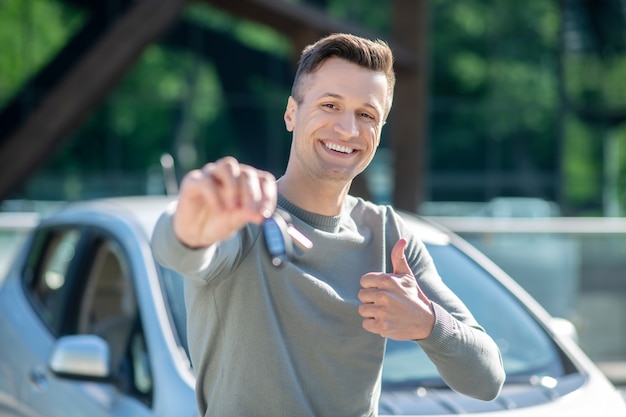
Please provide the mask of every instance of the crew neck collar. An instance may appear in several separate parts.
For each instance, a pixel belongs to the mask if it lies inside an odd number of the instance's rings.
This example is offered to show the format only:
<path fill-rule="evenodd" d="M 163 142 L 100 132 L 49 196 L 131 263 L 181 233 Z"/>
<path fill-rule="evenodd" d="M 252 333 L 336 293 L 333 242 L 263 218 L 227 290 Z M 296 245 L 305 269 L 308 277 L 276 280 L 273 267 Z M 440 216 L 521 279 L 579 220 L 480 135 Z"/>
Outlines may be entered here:
<path fill-rule="evenodd" d="M 314 213 L 303 209 L 292 203 L 279 193 L 278 195 L 278 206 L 284 209 L 299 219 L 312 226 L 322 229 L 333 229 L 337 227 L 341 220 L 344 210 L 343 208 L 341 214 L 334 216 L 327 216 Z"/>

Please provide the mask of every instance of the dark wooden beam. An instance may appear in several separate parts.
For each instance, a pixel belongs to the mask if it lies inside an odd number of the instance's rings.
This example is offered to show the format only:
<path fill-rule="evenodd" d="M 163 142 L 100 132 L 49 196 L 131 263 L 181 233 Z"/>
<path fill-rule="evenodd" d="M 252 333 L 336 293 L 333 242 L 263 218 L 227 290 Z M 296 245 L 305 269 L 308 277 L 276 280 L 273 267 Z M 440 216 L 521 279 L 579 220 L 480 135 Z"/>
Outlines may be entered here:
<path fill-rule="evenodd" d="M 294 3 L 283 0 L 203 0 L 242 18 L 259 22 L 269 26 L 290 37 L 294 42 L 296 48 L 314 41 L 320 37 L 332 33 L 349 33 L 371 39 L 381 38 L 382 37 L 357 25 L 331 18 L 324 11 L 304 3 Z M 394 52 L 396 67 L 407 69 L 417 69 L 418 59 L 411 49 L 393 39 L 385 39 Z"/>
<path fill-rule="evenodd" d="M 84 14 L 90 17 L 85 23 L 50 61 L 22 85 L 19 90 L 3 107 L 0 112 L 0 143 L 12 135 L 17 128 L 28 119 L 31 113 L 40 103 L 48 92 L 54 88 L 66 74 L 100 38 L 117 17 L 125 12 L 122 4 L 121 7 L 113 13 L 103 13 L 101 8 L 89 10 Z M 101 4 L 95 2 L 96 6 Z"/>
<path fill-rule="evenodd" d="M 0 200 L 4 198 L 47 158 L 49 154 L 103 99 L 135 61 L 147 45 L 155 41 L 176 18 L 187 1 L 183 0 L 142 0 L 133 5 L 85 54 L 64 76 L 23 123 L 6 139 L 0 145 L 0 164 L 2 171 L 0 178 Z"/>
<path fill-rule="evenodd" d="M 422 65 L 417 69 L 396 68 L 397 74 L 394 102 L 389 125 L 391 141 L 394 158 L 394 183 L 393 204 L 398 208 L 415 212 L 424 197 L 424 187 L 426 168 L 426 154 L 427 142 L 426 138 L 428 115 L 427 105 L 428 89 L 427 65 Z M 394 38 L 406 45 L 412 55 L 422 63 L 427 61 L 428 8 L 428 0 L 394 0 L 392 4 Z"/>

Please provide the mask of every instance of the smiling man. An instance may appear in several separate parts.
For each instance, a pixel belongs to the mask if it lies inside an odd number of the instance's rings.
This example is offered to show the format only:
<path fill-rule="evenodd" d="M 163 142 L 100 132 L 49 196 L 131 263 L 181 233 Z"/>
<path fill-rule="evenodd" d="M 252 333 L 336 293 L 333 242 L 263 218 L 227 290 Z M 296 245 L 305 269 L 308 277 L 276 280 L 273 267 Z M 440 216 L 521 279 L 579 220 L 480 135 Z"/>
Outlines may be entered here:
<path fill-rule="evenodd" d="M 284 116 L 285 128 L 293 134 L 290 158 L 284 175 L 279 178 L 227 157 L 188 173 L 182 181 L 179 199 L 162 215 L 153 237 L 153 249 L 159 262 L 186 275 L 185 289 L 190 354 L 197 379 L 196 388 L 199 410 L 203 416 L 376 416 L 386 338 L 415 341 L 424 349 L 450 387 L 467 395 L 489 401 L 497 396 L 505 377 L 498 348 L 459 299 L 445 286 L 419 236 L 414 236 L 390 206 L 380 206 L 349 195 L 351 181 L 369 165 L 380 142 L 381 131 L 391 107 L 395 81 L 392 52 L 385 43 L 337 33 L 320 40 L 303 51 Z M 276 269 L 264 249 L 261 224 L 278 207 L 290 214 L 295 227 L 312 240 L 313 249 L 298 253 L 282 268 Z"/>

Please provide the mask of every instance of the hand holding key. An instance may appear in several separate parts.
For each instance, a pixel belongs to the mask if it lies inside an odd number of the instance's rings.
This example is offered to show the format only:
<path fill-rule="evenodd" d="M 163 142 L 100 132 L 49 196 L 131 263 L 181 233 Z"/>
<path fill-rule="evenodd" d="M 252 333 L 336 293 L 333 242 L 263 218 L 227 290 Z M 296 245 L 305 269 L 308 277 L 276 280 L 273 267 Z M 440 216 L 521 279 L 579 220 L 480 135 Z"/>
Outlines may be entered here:
<path fill-rule="evenodd" d="M 189 172 L 183 179 L 180 189 L 177 208 L 173 218 L 174 231 L 179 240 L 187 246 L 196 248 L 204 247 L 229 238 L 247 223 L 260 224 L 274 212 L 276 206 L 277 194 L 276 180 L 272 174 L 241 163 L 232 157 L 225 157 L 213 163 L 206 164 L 203 168 Z"/>

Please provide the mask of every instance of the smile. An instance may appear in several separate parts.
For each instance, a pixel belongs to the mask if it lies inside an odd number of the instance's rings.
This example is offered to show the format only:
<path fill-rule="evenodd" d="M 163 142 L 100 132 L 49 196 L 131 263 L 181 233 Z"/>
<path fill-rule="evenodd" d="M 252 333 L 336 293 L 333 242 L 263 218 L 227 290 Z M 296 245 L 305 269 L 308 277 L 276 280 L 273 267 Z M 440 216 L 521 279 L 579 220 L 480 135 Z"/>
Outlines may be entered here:
<path fill-rule="evenodd" d="M 342 153 L 346 154 L 350 154 L 354 152 L 354 149 L 347 147 L 335 144 L 334 143 L 324 142 L 325 147 L 331 150 Z"/>

